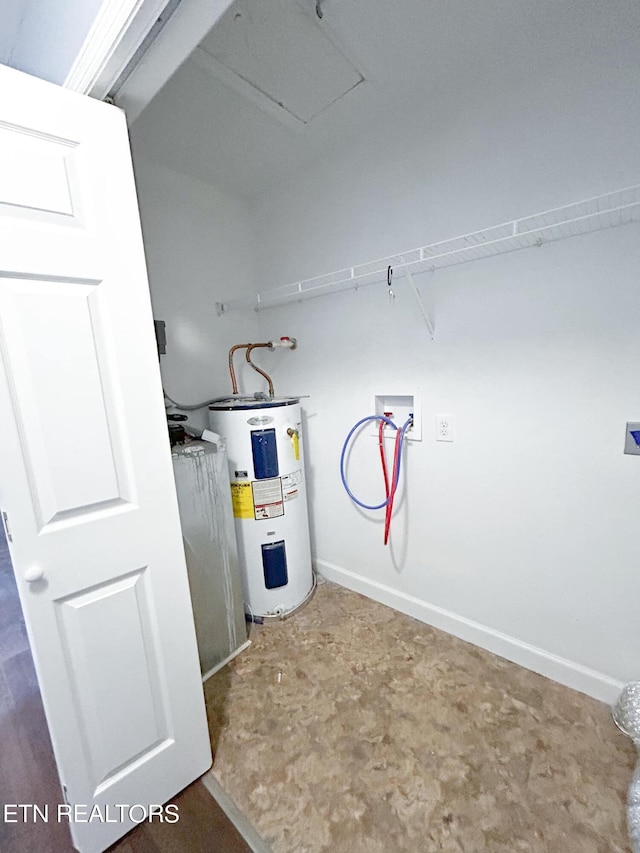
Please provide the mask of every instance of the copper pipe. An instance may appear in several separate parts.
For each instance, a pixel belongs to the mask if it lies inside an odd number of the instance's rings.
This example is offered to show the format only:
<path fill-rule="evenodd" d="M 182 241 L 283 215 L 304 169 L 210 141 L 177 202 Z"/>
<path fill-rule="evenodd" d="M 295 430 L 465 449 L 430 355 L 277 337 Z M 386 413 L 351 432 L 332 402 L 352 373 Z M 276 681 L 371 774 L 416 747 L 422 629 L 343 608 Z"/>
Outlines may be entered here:
<path fill-rule="evenodd" d="M 257 344 L 249 344 L 246 350 L 246 361 L 260 374 L 267 380 L 269 389 L 269 395 L 272 399 L 274 395 L 274 386 L 271 377 L 264 371 L 252 362 L 250 356 L 253 349 L 258 348 L 267 348 L 272 349 L 271 343 L 259 343 Z"/>
<path fill-rule="evenodd" d="M 233 358 L 235 351 L 239 349 L 251 347 L 253 345 L 249 343 L 250 344 L 240 344 L 232 346 L 229 352 L 229 370 L 231 379 L 232 387 L 232 392 L 234 395 L 238 393 L 238 387 L 233 362 Z"/>

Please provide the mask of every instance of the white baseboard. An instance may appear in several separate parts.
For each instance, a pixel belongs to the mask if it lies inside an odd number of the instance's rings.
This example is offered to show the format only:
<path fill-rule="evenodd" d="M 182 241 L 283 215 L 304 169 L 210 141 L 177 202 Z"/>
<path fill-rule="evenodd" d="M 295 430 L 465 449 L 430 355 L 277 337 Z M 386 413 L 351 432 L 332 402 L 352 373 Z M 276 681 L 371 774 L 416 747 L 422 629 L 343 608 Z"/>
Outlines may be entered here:
<path fill-rule="evenodd" d="M 212 768 L 201 777 L 201 781 L 240 834 L 253 853 L 271 853 L 271 848 L 266 844 L 233 801 L 226 793 L 217 779 Z"/>
<path fill-rule="evenodd" d="M 221 669 L 233 660 L 234 658 L 251 645 L 251 641 L 248 640 L 240 646 L 224 659 L 202 675 L 202 682 L 204 683 Z"/>
<path fill-rule="evenodd" d="M 566 686 L 609 704 L 615 703 L 623 687 L 623 683 L 572 661 L 560 657 L 483 625 L 340 567 L 323 560 L 315 560 L 314 565 L 318 574 L 325 578 L 433 626 Z"/>

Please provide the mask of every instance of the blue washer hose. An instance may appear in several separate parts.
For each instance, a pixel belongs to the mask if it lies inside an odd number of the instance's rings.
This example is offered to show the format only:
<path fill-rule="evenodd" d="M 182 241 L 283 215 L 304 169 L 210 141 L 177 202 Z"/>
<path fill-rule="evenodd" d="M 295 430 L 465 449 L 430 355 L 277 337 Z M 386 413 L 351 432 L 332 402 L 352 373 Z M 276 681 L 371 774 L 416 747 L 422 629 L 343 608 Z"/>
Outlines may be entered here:
<path fill-rule="evenodd" d="M 382 502 L 376 505 L 368 505 L 358 499 L 351 491 L 348 485 L 344 468 L 346 454 L 350 440 L 356 431 L 365 424 L 372 421 L 383 421 L 397 431 L 398 427 L 391 419 L 383 415 L 371 415 L 363 418 L 354 425 L 348 434 L 343 445 L 340 460 L 340 471 L 342 483 L 349 497 L 359 506 L 368 510 L 375 510 L 385 508 L 393 497 L 394 493 L 390 492 L 389 496 Z M 413 422 L 413 418 L 411 414 L 401 429 L 400 448 L 398 454 L 397 464 L 394 472 L 396 484 L 399 480 L 404 440 L 406 432 Z"/>

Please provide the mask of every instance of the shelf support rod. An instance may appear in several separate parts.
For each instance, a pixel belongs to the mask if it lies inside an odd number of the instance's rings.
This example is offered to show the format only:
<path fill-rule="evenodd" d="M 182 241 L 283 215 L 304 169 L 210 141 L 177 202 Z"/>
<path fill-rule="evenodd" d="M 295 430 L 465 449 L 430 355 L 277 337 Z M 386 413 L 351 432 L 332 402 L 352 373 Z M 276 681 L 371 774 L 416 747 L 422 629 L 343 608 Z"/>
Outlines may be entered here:
<path fill-rule="evenodd" d="M 433 341 L 435 336 L 435 328 L 432 320 L 425 308 L 419 291 L 408 265 L 405 265 L 403 270 L 415 296 L 416 301 L 428 331 L 431 340 Z M 402 258 L 403 263 L 406 263 L 404 258 Z"/>

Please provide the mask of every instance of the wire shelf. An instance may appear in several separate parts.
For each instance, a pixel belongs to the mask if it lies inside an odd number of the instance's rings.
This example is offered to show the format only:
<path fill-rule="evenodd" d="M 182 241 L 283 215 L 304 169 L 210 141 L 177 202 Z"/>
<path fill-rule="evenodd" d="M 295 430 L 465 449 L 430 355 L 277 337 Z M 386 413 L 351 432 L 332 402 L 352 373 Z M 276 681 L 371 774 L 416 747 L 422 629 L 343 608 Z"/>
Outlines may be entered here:
<path fill-rule="evenodd" d="M 249 308 L 259 311 L 293 301 L 298 301 L 380 283 L 386 283 L 388 266 L 392 267 L 394 276 L 417 274 L 518 250 L 542 245 L 546 243 L 640 221 L 640 184 L 591 198 L 390 256 L 275 288 L 255 296 L 219 302 L 216 306 L 219 315 L 235 309 Z"/>

